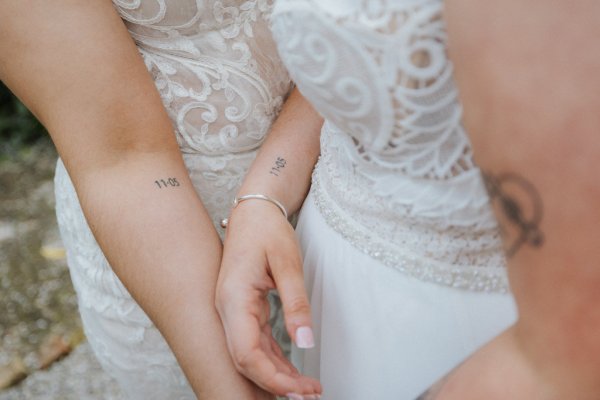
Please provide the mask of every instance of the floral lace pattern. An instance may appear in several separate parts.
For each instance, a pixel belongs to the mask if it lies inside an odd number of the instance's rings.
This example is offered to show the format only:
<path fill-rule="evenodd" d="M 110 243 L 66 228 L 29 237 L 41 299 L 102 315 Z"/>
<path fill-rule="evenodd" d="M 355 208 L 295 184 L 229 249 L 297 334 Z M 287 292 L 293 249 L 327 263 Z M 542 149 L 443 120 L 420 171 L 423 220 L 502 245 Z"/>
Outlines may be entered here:
<path fill-rule="evenodd" d="M 282 58 L 299 89 L 326 119 L 321 138 L 321 156 L 313 175 L 313 191 L 317 205 L 330 225 L 358 248 L 389 266 L 422 279 L 464 289 L 482 291 L 507 291 L 508 287 L 499 233 L 479 171 L 473 161 L 470 144 L 461 123 L 462 111 L 452 77 L 452 66 L 446 55 L 446 32 L 441 16 L 443 1 L 389 0 L 328 0 L 280 0 L 274 7 L 272 29 Z"/>
<path fill-rule="evenodd" d="M 269 0 L 113 0 L 114 5 L 124 20 L 154 81 L 169 115 L 192 181 L 221 235 L 220 219 L 228 214 L 231 202 L 282 104 L 291 87 L 290 79 L 278 56 L 267 24 L 273 2 Z M 130 399 L 195 399 L 194 395 L 168 346 L 155 326 L 132 298 L 112 270 L 97 244 L 86 222 L 71 182 L 63 164 L 59 161 L 56 174 L 57 217 L 68 255 L 69 265 L 87 337 L 99 360 L 108 373 L 117 379 Z M 276 327 L 284 334 L 283 325 Z"/>

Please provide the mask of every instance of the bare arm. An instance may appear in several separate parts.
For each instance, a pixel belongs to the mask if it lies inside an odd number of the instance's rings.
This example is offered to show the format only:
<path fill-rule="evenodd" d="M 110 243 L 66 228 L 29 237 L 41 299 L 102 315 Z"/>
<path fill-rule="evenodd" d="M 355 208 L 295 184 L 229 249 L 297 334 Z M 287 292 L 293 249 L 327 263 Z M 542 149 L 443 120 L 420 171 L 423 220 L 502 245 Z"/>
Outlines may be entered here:
<path fill-rule="evenodd" d="M 283 204 L 290 215 L 299 210 L 307 194 L 310 185 L 311 175 L 320 150 L 319 141 L 323 120 L 298 90 L 294 89 L 290 95 L 280 115 L 274 124 L 268 138 L 261 148 L 260 152 L 249 171 L 239 191 L 240 195 L 257 192 L 269 195 L 279 200 Z"/>
<path fill-rule="evenodd" d="M 499 221 L 503 230 L 511 286 L 518 306 L 519 318 L 516 324 L 478 352 L 450 375 L 443 384 L 422 399 L 600 399 L 600 245 L 600 184 L 596 173 L 600 152 L 600 74 L 600 54 L 595 43 L 600 36 L 600 26 L 597 22 L 600 4 L 592 1 L 520 1 L 482 2 L 470 0 L 448 0 L 446 4 L 451 54 L 456 66 L 456 75 L 465 109 L 465 121 Z"/>
<path fill-rule="evenodd" d="M 276 206 L 268 202 L 260 200 L 249 200 L 240 203 L 232 212 L 227 230 L 224 253 L 217 293 L 217 305 L 226 330 L 229 347 L 238 369 L 262 387 L 278 395 L 293 393 L 310 396 L 321 392 L 320 384 L 313 379 L 300 376 L 292 365 L 283 357 L 279 348 L 272 338 L 268 322 L 269 311 L 266 296 L 268 290 L 277 288 L 282 300 L 287 331 L 298 346 L 310 347 L 310 308 L 304 286 L 301 257 L 293 229 Z M 290 214 L 299 209 L 308 191 L 311 173 L 319 153 L 319 135 L 323 120 L 296 89 L 287 101 L 241 188 L 239 194 L 264 194 L 281 202 Z"/>
<path fill-rule="evenodd" d="M 48 129 L 74 183 L 86 217 L 97 240 L 115 271 L 133 296 L 149 315 L 168 341 L 199 398 L 222 399 L 257 398 L 259 391 L 237 372 L 227 354 L 225 338 L 214 305 L 214 293 L 221 253 L 221 244 L 209 218 L 191 184 L 172 131 L 171 124 L 152 81 L 135 46 L 109 0 L 69 1 L 20 0 L 0 3 L 0 77 L 24 102 Z M 154 182 L 162 180 L 172 184 L 161 187 Z"/>

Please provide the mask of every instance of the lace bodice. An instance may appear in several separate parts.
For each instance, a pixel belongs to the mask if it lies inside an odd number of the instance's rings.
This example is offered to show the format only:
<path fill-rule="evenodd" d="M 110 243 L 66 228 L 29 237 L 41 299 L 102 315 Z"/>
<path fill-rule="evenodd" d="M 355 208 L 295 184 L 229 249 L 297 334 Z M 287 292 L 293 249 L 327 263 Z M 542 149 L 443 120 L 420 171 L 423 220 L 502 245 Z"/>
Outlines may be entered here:
<path fill-rule="evenodd" d="M 289 80 L 276 54 L 265 17 L 271 6 L 267 0 L 242 1 L 176 0 L 131 1 L 113 0 L 140 50 L 176 126 L 178 139 L 183 151 L 214 155 L 236 153 L 255 149 L 263 139 L 289 88 Z"/>
<path fill-rule="evenodd" d="M 268 19 L 272 6 L 272 0 L 112 0 L 124 20 L 139 49 L 160 93 L 164 104 L 173 122 L 175 132 L 193 181 L 215 223 L 228 213 L 228 207 L 257 149 L 264 139 L 272 121 L 277 114 L 290 87 L 290 80 L 279 58 L 268 27 Z"/>
<path fill-rule="evenodd" d="M 313 175 L 313 192 L 320 210 L 330 224 L 357 247 L 388 265 L 422 279 L 473 290 L 506 291 L 507 283 L 498 231 L 478 169 L 473 161 L 470 144 L 461 123 L 461 109 L 452 77 L 452 65 L 446 56 L 446 32 L 441 16 L 442 0 L 279 0 L 273 12 L 272 29 L 282 58 L 299 89 L 326 119 L 321 138 L 321 157 Z"/>
<path fill-rule="evenodd" d="M 113 4 L 124 20 L 154 81 L 173 124 L 173 128 L 192 182 L 219 232 L 224 233 L 218 222 L 229 213 L 231 199 L 235 196 L 244 176 L 292 84 L 278 55 L 267 24 L 273 2 L 268 0 L 113 0 Z M 81 210 L 76 193 L 63 164 L 59 160 L 55 180 L 57 217 L 68 256 L 68 261 L 87 337 L 103 367 L 120 382 L 128 397 L 134 399 L 195 399 L 194 395 L 167 344 L 149 318 L 134 300 L 112 270 L 92 234 Z M 275 335 L 284 333 L 283 321 L 274 328 Z"/>

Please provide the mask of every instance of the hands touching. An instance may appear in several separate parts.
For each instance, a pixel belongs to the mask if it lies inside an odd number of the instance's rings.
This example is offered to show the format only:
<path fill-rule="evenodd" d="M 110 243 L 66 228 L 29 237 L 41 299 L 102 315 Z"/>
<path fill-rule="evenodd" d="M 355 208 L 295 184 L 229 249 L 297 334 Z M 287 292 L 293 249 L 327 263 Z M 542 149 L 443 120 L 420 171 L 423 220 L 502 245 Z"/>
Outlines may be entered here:
<path fill-rule="evenodd" d="M 241 202 L 233 211 L 229 220 L 224 253 L 217 289 L 217 306 L 227 334 L 227 343 L 235 364 L 240 372 L 266 390 L 279 395 L 285 395 L 293 399 L 317 399 L 322 390 L 318 380 L 302 376 L 285 357 L 272 335 L 269 320 L 270 311 L 267 296 L 269 290 L 277 288 L 281 297 L 285 318 L 285 326 L 294 343 L 301 348 L 311 348 L 314 344 L 312 334 L 309 303 L 304 286 L 301 257 L 293 228 L 274 204 L 258 200 Z"/>
<path fill-rule="evenodd" d="M 294 343 L 301 348 L 312 348 L 313 342 L 309 304 L 304 286 L 300 250 L 292 227 L 275 204 L 262 200 L 253 199 L 239 203 L 232 211 L 229 219 L 221 268 L 217 285 L 216 304 L 225 329 L 228 347 L 238 370 L 261 387 L 278 395 L 286 395 L 293 400 L 319 398 L 321 387 L 317 380 L 300 375 L 286 358 L 272 336 L 268 322 L 270 313 L 267 292 L 277 288 L 283 304 L 286 328 Z M 319 137 L 323 120 L 297 90 L 293 90 L 249 172 L 239 193 L 243 195 L 259 193 L 278 200 L 290 214 L 299 209 L 307 193 L 313 168 L 319 153 Z"/>

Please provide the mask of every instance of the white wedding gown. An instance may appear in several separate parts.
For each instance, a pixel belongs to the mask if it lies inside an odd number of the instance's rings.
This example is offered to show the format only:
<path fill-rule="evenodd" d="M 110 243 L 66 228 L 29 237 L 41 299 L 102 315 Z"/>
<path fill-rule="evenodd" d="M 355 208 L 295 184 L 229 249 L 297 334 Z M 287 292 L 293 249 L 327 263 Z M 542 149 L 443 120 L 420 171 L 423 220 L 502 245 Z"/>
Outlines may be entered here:
<path fill-rule="evenodd" d="M 463 359 L 515 321 L 516 311 L 508 286 L 499 232 L 467 137 L 461 123 L 462 112 L 452 78 L 452 66 L 446 55 L 446 36 L 440 0 L 278 0 L 272 13 L 272 29 L 280 54 L 298 88 L 326 119 L 321 135 L 321 156 L 313 175 L 311 192 L 303 207 L 297 229 L 304 256 L 306 282 L 312 307 L 316 345 L 315 349 L 292 352 L 295 361 L 303 372 L 321 379 L 324 400 L 377 399 L 412 400 Z"/>
<path fill-rule="evenodd" d="M 113 0 L 135 41 L 173 122 L 173 128 L 193 183 L 221 235 L 223 234 L 218 222 L 229 213 L 230 206 L 245 174 L 291 86 L 288 74 L 278 58 L 267 22 L 272 6 L 271 0 Z M 166 342 L 148 317 L 132 298 L 112 270 L 95 240 L 81 211 L 77 197 L 63 164 L 59 161 L 55 178 L 58 222 L 67 251 L 68 262 L 87 338 L 104 369 L 117 380 L 128 398 L 141 400 L 196 399 Z"/>

